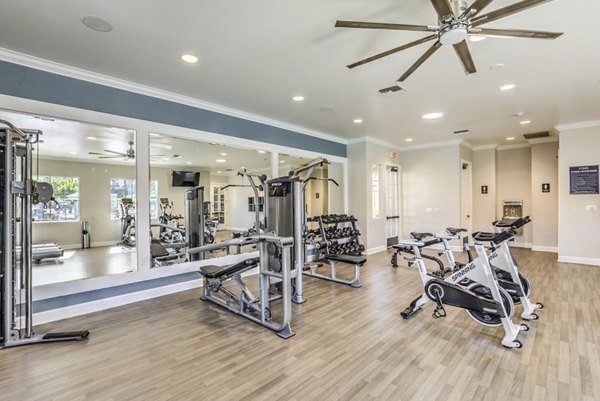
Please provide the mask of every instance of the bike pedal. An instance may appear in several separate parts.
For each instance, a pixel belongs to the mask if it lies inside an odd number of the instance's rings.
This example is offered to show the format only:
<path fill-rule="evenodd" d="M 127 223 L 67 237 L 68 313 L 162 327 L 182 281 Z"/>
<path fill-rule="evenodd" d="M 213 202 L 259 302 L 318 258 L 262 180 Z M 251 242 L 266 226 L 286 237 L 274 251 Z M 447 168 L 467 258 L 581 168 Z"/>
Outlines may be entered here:
<path fill-rule="evenodd" d="M 442 307 L 437 307 L 437 305 L 432 314 L 432 316 L 434 319 L 443 318 L 447 316 L 445 309 L 442 305 Z"/>

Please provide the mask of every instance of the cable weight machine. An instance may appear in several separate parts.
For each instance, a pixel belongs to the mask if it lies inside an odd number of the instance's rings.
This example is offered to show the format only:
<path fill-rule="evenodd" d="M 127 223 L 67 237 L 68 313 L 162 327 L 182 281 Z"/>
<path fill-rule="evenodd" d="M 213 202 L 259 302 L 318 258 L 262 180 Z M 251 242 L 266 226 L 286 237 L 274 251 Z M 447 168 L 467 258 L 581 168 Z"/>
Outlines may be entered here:
<path fill-rule="evenodd" d="M 0 349 L 5 348 L 36 343 L 85 340 L 89 335 L 89 331 L 39 334 L 33 332 L 33 315 L 32 306 L 33 302 L 32 269 L 33 265 L 32 238 L 32 205 L 35 198 L 44 200 L 52 198 L 52 193 L 48 193 L 48 186 L 43 185 L 37 186 L 32 177 L 33 144 L 37 143 L 42 132 L 38 130 L 21 130 L 7 121 L 0 120 L 0 191 L 2 195 L 0 199 L 1 222 L 0 237 Z"/>

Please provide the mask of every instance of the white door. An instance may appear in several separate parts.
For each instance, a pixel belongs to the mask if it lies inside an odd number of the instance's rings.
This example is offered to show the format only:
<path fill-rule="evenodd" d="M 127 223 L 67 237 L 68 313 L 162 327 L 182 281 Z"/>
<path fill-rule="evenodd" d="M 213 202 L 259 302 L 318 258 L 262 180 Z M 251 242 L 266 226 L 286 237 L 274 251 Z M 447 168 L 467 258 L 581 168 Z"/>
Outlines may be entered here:
<path fill-rule="evenodd" d="M 473 197 L 472 188 L 472 163 L 461 159 L 461 222 L 460 220 L 461 227 L 467 229 L 469 235 L 472 231 L 473 227 L 472 219 L 473 205 L 472 199 Z M 468 238 L 468 235 L 463 236 Z"/>
<path fill-rule="evenodd" d="M 395 166 L 386 166 L 386 189 L 385 193 L 386 198 L 385 205 L 386 227 L 386 232 L 387 246 L 396 245 L 399 239 L 401 218 L 400 213 L 400 180 L 399 167 Z"/>

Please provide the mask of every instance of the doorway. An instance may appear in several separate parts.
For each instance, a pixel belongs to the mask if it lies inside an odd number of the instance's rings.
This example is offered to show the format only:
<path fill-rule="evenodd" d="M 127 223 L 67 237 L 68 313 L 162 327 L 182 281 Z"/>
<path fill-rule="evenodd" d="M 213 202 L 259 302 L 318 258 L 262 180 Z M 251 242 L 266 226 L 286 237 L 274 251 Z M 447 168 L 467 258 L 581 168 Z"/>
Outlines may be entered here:
<path fill-rule="evenodd" d="M 386 238 L 388 247 L 397 244 L 399 239 L 401 218 L 400 215 L 400 181 L 399 166 L 386 166 L 386 202 L 385 206 L 386 224 Z"/>
<path fill-rule="evenodd" d="M 472 218 L 473 200 L 472 177 L 472 163 L 468 161 L 461 159 L 461 222 L 460 220 L 461 227 L 468 230 L 467 234 L 463 236 L 463 242 L 468 242 L 469 235 L 472 231 L 473 227 Z"/>

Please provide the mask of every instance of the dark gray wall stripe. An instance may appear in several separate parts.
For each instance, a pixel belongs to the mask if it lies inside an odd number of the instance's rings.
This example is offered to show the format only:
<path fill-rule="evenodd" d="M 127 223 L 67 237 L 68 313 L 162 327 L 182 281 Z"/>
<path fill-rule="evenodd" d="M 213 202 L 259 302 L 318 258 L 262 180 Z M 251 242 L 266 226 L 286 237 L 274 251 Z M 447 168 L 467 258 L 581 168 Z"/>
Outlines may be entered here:
<path fill-rule="evenodd" d="M 201 278 L 200 274 L 196 272 L 191 272 L 178 275 L 149 280 L 108 288 L 90 291 L 47 299 L 36 301 L 33 304 L 33 312 L 37 313 L 100 300 L 113 297 L 161 287 L 185 282 Z"/>
<path fill-rule="evenodd" d="M 346 157 L 346 145 L 296 132 L 219 113 L 93 83 L 34 69 L 0 60 L 0 93 L 7 95 L 133 118 L 232 136 L 236 137 L 339 156 Z"/>

